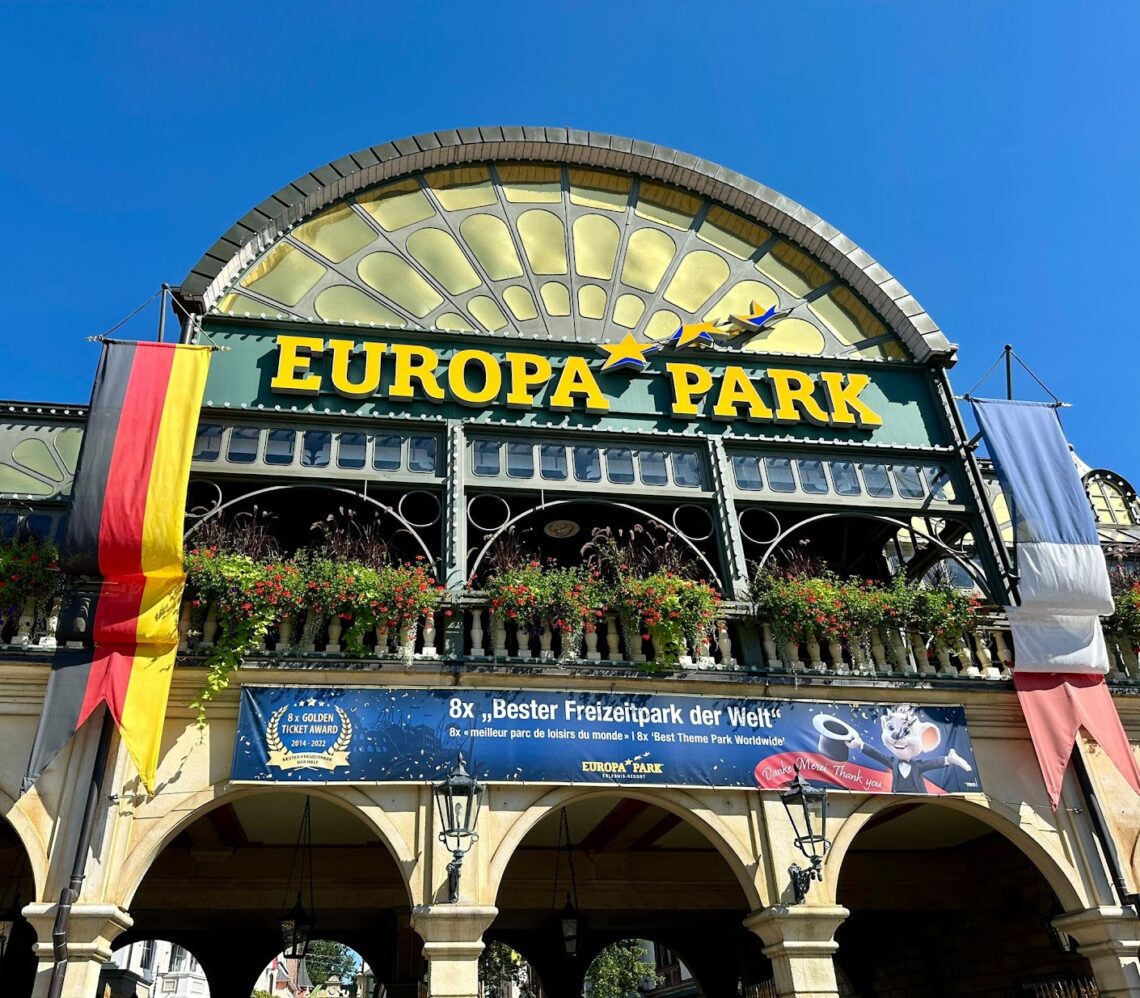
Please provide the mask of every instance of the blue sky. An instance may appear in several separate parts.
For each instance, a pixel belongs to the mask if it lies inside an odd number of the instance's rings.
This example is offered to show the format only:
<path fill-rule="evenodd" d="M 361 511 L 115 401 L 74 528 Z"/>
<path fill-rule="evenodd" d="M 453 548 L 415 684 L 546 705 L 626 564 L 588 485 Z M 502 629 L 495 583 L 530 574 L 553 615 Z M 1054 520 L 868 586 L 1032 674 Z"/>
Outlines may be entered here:
<path fill-rule="evenodd" d="M 1063 414 L 1067 432 L 1087 463 L 1115 468 L 1140 485 L 1140 440 L 1136 432 L 1135 293 L 1128 246 L 1140 227 L 1140 149 L 1133 45 L 1140 29 L 1140 3 L 901 2 L 597 3 L 278 3 L 0 3 L 0 76 L 6 96 L 0 146 L 9 248 L 0 267 L 5 385 L 0 397 L 85 402 L 97 352 L 83 337 L 102 331 L 142 302 L 165 280 L 174 284 L 232 221 L 295 176 L 361 147 L 428 130 L 479 124 L 553 124 L 624 134 L 681 148 L 749 175 L 811 208 L 863 246 L 911 291 L 962 349 L 951 379 L 959 392 L 972 386 L 1008 342 L 1070 408 Z M 154 308 L 126 330 L 141 338 L 153 335 Z"/>

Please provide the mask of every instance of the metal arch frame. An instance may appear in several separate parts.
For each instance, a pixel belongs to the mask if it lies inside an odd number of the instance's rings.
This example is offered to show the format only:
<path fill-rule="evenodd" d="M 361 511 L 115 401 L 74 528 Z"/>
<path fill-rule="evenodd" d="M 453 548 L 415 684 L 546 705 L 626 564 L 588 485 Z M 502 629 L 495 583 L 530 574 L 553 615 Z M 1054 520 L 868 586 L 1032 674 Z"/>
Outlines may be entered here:
<path fill-rule="evenodd" d="M 784 540 L 801 528 L 818 521 L 846 517 L 869 520 L 895 526 L 912 534 L 923 537 L 959 564 L 988 599 L 993 600 L 993 595 L 983 573 L 974 565 L 937 538 L 925 531 L 892 517 L 855 511 L 857 512 L 829 512 L 810 517 L 787 528 L 771 542 L 757 566 L 758 571 L 763 570 L 767 562 Z"/>
<path fill-rule="evenodd" d="M 502 533 L 525 518 L 543 510 L 564 505 L 572 505 L 587 502 L 624 509 L 654 521 L 685 543 L 708 569 L 712 581 L 723 590 L 723 583 L 719 574 L 695 544 L 675 527 L 659 517 L 645 510 L 627 503 L 603 499 L 588 499 L 584 497 L 580 499 L 563 499 L 540 503 L 509 519 L 493 532 L 480 550 L 467 577 L 472 577 L 476 575 L 483 560 L 492 545 Z"/>
<path fill-rule="evenodd" d="M 302 485 L 275 485 L 248 492 L 215 506 L 204 514 L 183 533 L 183 540 L 187 540 L 201 525 L 237 503 L 273 492 L 304 488 L 344 494 L 374 506 L 391 515 L 415 539 L 424 555 L 430 561 L 434 560 L 433 554 L 415 527 L 394 509 L 365 494 L 347 488 L 314 483 Z"/>
<path fill-rule="evenodd" d="M 199 259 L 174 293 L 186 311 L 203 314 L 251 261 L 296 225 L 332 203 L 361 190 L 421 170 L 486 161 L 516 159 L 615 170 L 678 186 L 735 209 L 809 253 L 840 276 L 902 340 L 921 364 L 937 358 L 952 365 L 955 349 L 931 318 L 900 283 L 843 234 L 809 210 L 773 190 L 714 163 L 665 147 L 621 137 L 562 128 L 496 126 L 432 132 L 364 149 L 303 175 L 244 216 Z"/>

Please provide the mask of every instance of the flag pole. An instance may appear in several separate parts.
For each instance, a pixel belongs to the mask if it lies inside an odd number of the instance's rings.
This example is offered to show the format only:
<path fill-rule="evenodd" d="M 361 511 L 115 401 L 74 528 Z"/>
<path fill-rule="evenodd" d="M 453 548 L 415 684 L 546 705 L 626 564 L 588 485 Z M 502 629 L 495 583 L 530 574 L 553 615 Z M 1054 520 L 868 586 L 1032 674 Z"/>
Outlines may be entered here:
<path fill-rule="evenodd" d="M 61 892 L 52 933 L 54 964 L 47 994 L 48 998 L 61 998 L 68 959 L 68 931 L 72 905 L 78 900 L 84 880 L 87 857 L 99 808 L 114 726 L 110 711 L 104 705 L 99 739 L 87 793 L 79 836 L 76 846 L 69 883 Z"/>

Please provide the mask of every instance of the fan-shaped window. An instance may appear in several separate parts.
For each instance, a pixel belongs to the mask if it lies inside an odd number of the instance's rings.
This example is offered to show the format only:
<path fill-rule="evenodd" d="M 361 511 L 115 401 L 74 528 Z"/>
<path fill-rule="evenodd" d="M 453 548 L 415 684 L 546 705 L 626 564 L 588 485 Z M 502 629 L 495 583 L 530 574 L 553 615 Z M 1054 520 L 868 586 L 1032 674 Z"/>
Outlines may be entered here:
<path fill-rule="evenodd" d="M 1121 480 L 1102 472 L 1095 472 L 1085 478 L 1085 484 L 1098 524 L 1122 526 L 1137 524 L 1135 511 L 1135 495 Z"/>
<path fill-rule="evenodd" d="M 640 340 L 668 340 L 682 324 L 723 320 L 776 307 L 783 316 L 756 333 L 739 328 L 719 345 L 754 353 L 907 360 L 902 343 L 857 295 L 811 255 L 748 215 L 667 183 L 592 167 L 526 162 L 496 163 L 477 162 L 422 171 L 327 205 L 263 251 L 218 296 L 212 310 L 231 314 L 467 332 L 490 331 L 586 342 L 618 338 L 629 330 Z M 803 297 L 809 301 L 788 318 Z"/>

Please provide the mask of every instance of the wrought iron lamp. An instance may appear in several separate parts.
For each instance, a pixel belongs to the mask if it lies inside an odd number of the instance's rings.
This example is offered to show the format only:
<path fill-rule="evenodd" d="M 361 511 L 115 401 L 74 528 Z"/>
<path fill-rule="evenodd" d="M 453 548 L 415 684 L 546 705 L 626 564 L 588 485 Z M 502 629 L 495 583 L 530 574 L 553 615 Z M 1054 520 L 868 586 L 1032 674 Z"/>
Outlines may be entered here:
<path fill-rule="evenodd" d="M 559 920 L 564 951 L 569 958 L 577 956 L 584 926 L 582 917 L 577 907 L 576 879 L 573 863 L 572 846 L 566 808 L 562 807 L 561 811 L 558 843 L 557 847 L 554 892 L 555 900 L 558 893 L 558 878 L 559 860 L 564 841 L 569 871 L 571 891 L 567 892 L 565 905 L 559 916 Z"/>
<path fill-rule="evenodd" d="M 305 958 L 316 921 L 313 882 L 311 811 L 310 798 L 306 797 L 305 804 L 282 906 L 280 925 L 283 944 L 283 955 L 288 958 L 300 959 Z M 296 901 L 291 909 L 286 910 L 285 906 L 291 893 L 294 880 L 294 872 L 297 872 L 296 885 Z M 302 900 L 306 879 L 308 883 L 309 909 L 304 908 Z"/>
<path fill-rule="evenodd" d="M 793 780 L 785 787 L 780 798 L 793 829 L 795 845 L 810 862 L 810 867 L 802 868 L 797 864 L 792 864 L 789 869 L 795 904 L 804 903 L 812 881 L 820 879 L 822 862 L 830 843 L 826 836 L 827 808 L 827 790 L 812 787 L 804 778 L 797 763 Z M 819 823 L 818 831 L 813 827 L 817 816 Z"/>
<path fill-rule="evenodd" d="M 466 771 L 464 757 L 459 753 L 456 765 L 446 779 L 435 785 L 433 789 L 440 821 L 439 840 L 452 852 L 453 860 L 447 864 L 449 903 L 457 903 L 459 899 L 459 885 L 462 862 L 466 853 L 478 839 L 476 828 L 484 787 Z"/>

